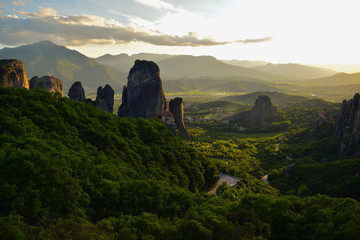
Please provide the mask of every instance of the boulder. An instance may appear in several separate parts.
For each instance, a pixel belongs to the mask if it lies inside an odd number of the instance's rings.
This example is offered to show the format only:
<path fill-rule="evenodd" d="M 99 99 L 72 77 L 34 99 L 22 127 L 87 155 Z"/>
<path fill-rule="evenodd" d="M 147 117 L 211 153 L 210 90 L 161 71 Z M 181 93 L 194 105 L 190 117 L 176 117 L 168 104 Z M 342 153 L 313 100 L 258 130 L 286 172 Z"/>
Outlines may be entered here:
<path fill-rule="evenodd" d="M 169 101 L 169 109 L 171 113 L 172 113 L 174 117 L 174 121 L 176 126 L 179 131 L 189 139 L 191 139 L 191 137 L 189 133 L 187 132 L 183 119 L 183 99 L 178 97 Z"/>
<path fill-rule="evenodd" d="M 111 113 L 113 113 L 114 99 L 114 90 L 109 85 L 105 85 L 104 89 L 100 86 L 97 91 L 97 96 L 95 101 L 95 105 L 102 110 Z"/>
<path fill-rule="evenodd" d="M 39 78 L 36 76 L 34 76 L 30 81 L 30 89 L 34 89 L 38 87 L 40 87 L 51 92 L 57 92 L 61 94 L 61 97 L 63 94 L 63 84 L 61 80 L 55 77 L 51 76 L 44 76 Z"/>
<path fill-rule="evenodd" d="M 27 89 L 29 89 L 29 83 L 27 74 L 25 66 L 20 60 L 12 59 L 3 59 L 5 60 L 0 60 L 0 86 L 11 87 L 17 87 L 15 88 L 23 87 Z"/>
<path fill-rule="evenodd" d="M 157 64 L 151 61 L 141 60 L 136 60 L 134 65 L 129 72 L 127 85 L 123 88 L 122 105 L 119 107 L 118 116 L 122 117 L 149 118 L 154 118 L 159 111 L 167 110 L 166 99 L 163 91 L 161 78 L 160 77 L 160 70 Z"/>
<path fill-rule="evenodd" d="M 69 98 L 73 101 L 83 102 L 84 103 L 86 102 L 85 93 L 84 89 L 80 81 L 75 81 L 77 82 L 74 82 L 69 90 L 68 94 Z"/>

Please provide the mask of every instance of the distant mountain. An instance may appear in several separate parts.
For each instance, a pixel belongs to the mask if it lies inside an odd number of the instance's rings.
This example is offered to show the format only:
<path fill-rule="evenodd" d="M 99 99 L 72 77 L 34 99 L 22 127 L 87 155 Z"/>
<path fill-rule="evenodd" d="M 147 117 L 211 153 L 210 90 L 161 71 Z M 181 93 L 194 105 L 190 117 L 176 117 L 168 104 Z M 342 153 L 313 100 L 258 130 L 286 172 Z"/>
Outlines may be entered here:
<path fill-rule="evenodd" d="M 268 64 L 268 62 L 264 61 L 256 61 L 242 60 L 238 60 L 235 59 L 231 60 L 219 60 L 227 64 L 233 65 L 235 66 L 246 67 L 248 68 L 258 66 L 262 66 Z"/>
<path fill-rule="evenodd" d="M 264 80 L 288 80 L 288 78 L 283 76 L 280 74 L 265 73 L 257 70 L 227 64 L 213 57 L 209 56 L 172 55 L 141 53 L 129 56 L 125 54 L 115 55 L 110 55 L 108 54 L 95 59 L 98 63 L 105 64 L 123 71 L 128 71 L 136 59 L 155 61 L 159 65 L 162 78 L 166 81 L 168 79 L 190 78 L 207 77 L 214 78 L 219 77 L 223 78 L 232 76 L 243 77 L 247 77 Z"/>
<path fill-rule="evenodd" d="M 100 57 L 93 59 L 96 61 L 101 64 L 104 64 L 117 69 L 125 72 L 129 72 L 129 71 L 134 64 L 135 60 L 139 59 L 141 60 L 145 60 L 157 62 L 168 58 L 173 57 L 173 55 L 162 54 L 144 53 L 138 53 L 140 54 L 135 54 L 130 56 L 126 54 L 113 55 L 107 54 Z"/>
<path fill-rule="evenodd" d="M 104 86 L 105 84 L 109 84 L 117 91 L 121 90 L 126 80 L 127 73 L 115 69 L 108 66 L 102 65 L 80 53 L 74 50 L 67 49 L 66 47 L 56 45 L 49 41 L 42 41 L 37 43 L 28 45 L 24 45 L 14 48 L 5 48 L 0 51 L 0 59 L 6 59 L 13 58 L 18 59 L 24 62 L 29 78 L 36 76 L 51 75 L 63 80 L 65 96 L 68 90 L 74 81 L 81 81 L 86 90 L 96 91 L 99 86 Z"/>
<path fill-rule="evenodd" d="M 131 54 L 131 58 L 135 60 L 134 61 L 137 59 L 143 60 L 147 60 L 156 62 L 170 58 L 174 56 L 174 55 L 163 54 L 145 53 L 141 53 L 132 55 Z"/>
<path fill-rule="evenodd" d="M 227 96 L 220 99 L 218 100 L 226 101 L 243 103 L 244 104 L 253 104 L 260 94 L 261 95 L 266 95 L 270 97 L 272 103 L 275 104 L 281 104 L 293 102 L 296 102 L 308 99 L 308 98 L 302 96 L 294 95 L 290 95 L 278 92 L 262 91 L 258 91 L 260 92 L 255 92 L 247 94 L 241 95 Z"/>
<path fill-rule="evenodd" d="M 190 92 L 194 91 L 219 93 L 220 92 L 230 92 L 234 93 L 239 92 L 269 91 L 276 91 L 280 89 L 273 87 L 271 83 L 250 78 L 245 78 L 239 77 L 237 78 L 222 78 L 215 79 L 207 78 L 187 79 L 183 79 L 171 80 L 163 81 L 163 86 L 165 93 L 174 92 Z"/>
<path fill-rule="evenodd" d="M 291 63 L 289 64 L 275 64 L 269 63 L 265 65 L 253 67 L 253 69 L 256 69 L 264 72 L 276 74 L 280 74 L 288 77 L 292 79 L 310 79 L 330 76 L 336 74 L 336 71 L 329 69 L 323 68 L 304 65 Z"/>
<path fill-rule="evenodd" d="M 316 85 L 332 86 L 349 85 L 360 84 L 360 72 L 358 73 L 349 74 L 345 73 L 339 73 L 332 76 L 321 78 L 314 79 L 306 81 L 306 83 Z"/>
<path fill-rule="evenodd" d="M 284 80 L 288 79 L 288 78 L 278 74 L 267 73 L 254 69 L 230 65 L 222 62 L 213 57 L 209 56 L 201 56 L 179 55 L 158 62 L 162 76 L 169 78 L 185 78 L 210 77 L 214 78 L 219 77 L 228 77 L 232 76 L 245 77 L 263 80 L 277 81 L 278 80 Z"/>
<path fill-rule="evenodd" d="M 94 60 L 100 64 L 103 64 L 119 70 L 121 71 L 128 72 L 134 64 L 134 60 L 128 55 L 127 54 L 123 54 L 115 55 L 107 54 L 100 57 L 93 59 Z"/>
<path fill-rule="evenodd" d="M 330 64 L 326 65 L 314 65 L 318 67 L 319 67 L 332 69 L 338 72 L 353 73 L 355 73 L 360 72 L 360 64 Z"/>

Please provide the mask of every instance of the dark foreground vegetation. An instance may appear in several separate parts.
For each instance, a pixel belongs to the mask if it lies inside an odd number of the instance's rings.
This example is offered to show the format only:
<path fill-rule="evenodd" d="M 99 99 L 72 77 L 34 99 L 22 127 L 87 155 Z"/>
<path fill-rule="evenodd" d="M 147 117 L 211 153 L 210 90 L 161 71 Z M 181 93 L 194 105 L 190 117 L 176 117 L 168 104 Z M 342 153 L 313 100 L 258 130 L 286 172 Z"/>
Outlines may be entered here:
<path fill-rule="evenodd" d="M 360 232 L 360 207 L 358 195 L 340 192 L 336 194 L 316 188 L 316 184 L 303 183 L 298 187 L 297 180 L 287 179 L 290 183 L 284 187 L 281 172 L 284 166 L 292 162 L 285 157 L 291 156 L 313 161 L 305 163 L 317 166 L 328 152 L 319 153 L 315 157 L 309 148 L 319 146 L 303 143 L 304 147 L 292 153 L 292 140 L 300 136 L 298 127 L 287 138 L 281 135 L 266 138 L 202 141 L 187 142 L 172 134 L 168 128 L 155 119 L 150 120 L 119 118 L 87 104 L 72 102 L 68 99 L 42 90 L 29 91 L 24 89 L 0 88 L 0 239 L 287 239 L 358 239 Z M 215 185 L 219 177 L 219 169 L 242 179 L 236 187 L 219 186 L 216 196 L 205 193 Z M 259 180 L 262 175 L 271 171 L 273 175 L 274 186 L 279 186 L 280 191 Z M 328 164 L 312 171 L 324 171 L 328 174 L 334 174 L 330 167 L 339 160 L 327 158 Z M 349 174 L 346 169 L 358 168 L 358 163 L 351 159 L 341 163 L 345 174 Z M 306 178 L 319 185 L 324 180 Z M 311 140 L 321 142 L 323 137 L 316 136 Z M 308 164 L 296 171 L 305 171 Z M 320 192 L 331 196 L 316 195 Z M 280 149 L 275 148 L 281 140 Z"/>

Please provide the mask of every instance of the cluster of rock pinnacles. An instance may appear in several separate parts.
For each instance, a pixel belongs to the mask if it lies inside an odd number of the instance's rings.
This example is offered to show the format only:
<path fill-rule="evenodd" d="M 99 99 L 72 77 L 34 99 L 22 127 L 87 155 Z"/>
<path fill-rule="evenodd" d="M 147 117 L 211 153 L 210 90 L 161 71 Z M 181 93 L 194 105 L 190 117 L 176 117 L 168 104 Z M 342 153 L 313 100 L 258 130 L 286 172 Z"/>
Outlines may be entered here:
<path fill-rule="evenodd" d="M 122 96 L 122 103 L 118 111 L 118 117 L 124 117 L 145 118 L 145 119 L 157 117 L 161 119 L 165 116 L 167 120 L 165 123 L 169 125 L 174 125 L 185 137 L 190 138 L 190 136 L 186 130 L 183 120 L 183 100 L 180 98 L 176 98 L 170 101 L 170 112 L 168 111 L 167 102 L 162 86 L 162 82 L 160 76 L 160 70 L 157 64 L 151 61 L 141 60 L 136 60 L 134 65 L 129 72 L 127 84 L 124 86 Z M 23 87 L 29 89 L 33 89 L 40 87 L 51 92 L 57 92 L 63 95 L 63 85 L 61 80 L 52 76 L 32 77 L 30 81 L 28 79 L 25 66 L 21 61 L 14 59 L 8 59 L 4 60 L 0 60 L 0 86 L 15 87 Z M 113 113 L 114 101 L 114 91 L 108 84 L 103 87 L 99 87 L 97 91 L 97 96 L 95 101 L 85 97 L 85 92 L 81 82 L 78 81 L 73 83 L 67 95 L 71 100 L 86 103 L 90 103 L 102 110 L 108 112 Z"/>

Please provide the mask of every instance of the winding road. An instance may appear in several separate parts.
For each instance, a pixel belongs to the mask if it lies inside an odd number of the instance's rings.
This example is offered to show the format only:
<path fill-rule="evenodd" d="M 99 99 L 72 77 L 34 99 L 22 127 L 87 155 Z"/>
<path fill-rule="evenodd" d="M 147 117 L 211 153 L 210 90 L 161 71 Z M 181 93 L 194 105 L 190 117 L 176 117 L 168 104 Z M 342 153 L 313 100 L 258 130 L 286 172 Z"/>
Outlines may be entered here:
<path fill-rule="evenodd" d="M 215 194 L 218 187 L 224 182 L 226 182 L 228 186 L 235 186 L 240 180 L 240 179 L 226 174 L 221 172 L 219 172 L 220 178 L 217 183 L 215 187 L 207 193 L 211 194 Z"/>

